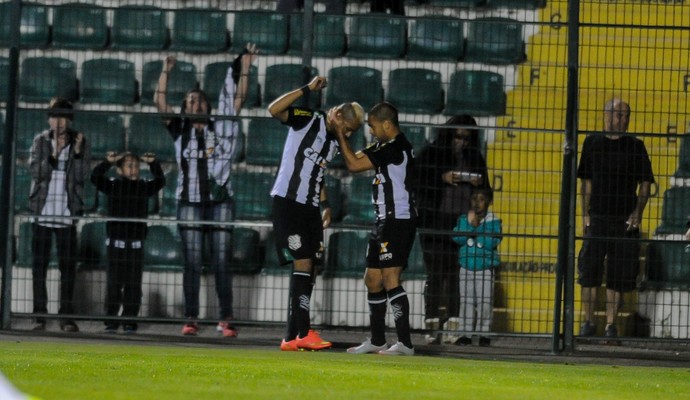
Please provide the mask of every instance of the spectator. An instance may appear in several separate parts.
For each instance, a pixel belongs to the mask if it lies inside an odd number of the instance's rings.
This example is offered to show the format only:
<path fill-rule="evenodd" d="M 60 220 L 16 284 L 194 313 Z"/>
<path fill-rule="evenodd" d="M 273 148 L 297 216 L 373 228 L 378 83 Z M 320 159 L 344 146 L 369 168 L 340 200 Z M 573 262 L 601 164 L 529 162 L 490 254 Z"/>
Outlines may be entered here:
<path fill-rule="evenodd" d="M 497 248 L 501 240 L 502 227 L 500 218 L 488 210 L 494 198 L 491 189 L 486 187 L 476 187 L 472 193 L 470 210 L 458 219 L 457 226 L 452 230 L 460 235 L 452 238 L 459 245 L 458 262 L 460 267 L 459 288 L 460 307 L 459 332 L 477 331 L 481 333 L 490 332 L 493 315 L 493 290 L 495 277 L 494 270 L 501 262 Z M 461 345 L 471 345 L 471 338 L 467 336 L 460 336 L 455 343 Z M 490 339 L 485 336 L 479 336 L 479 346 L 490 346 Z"/>
<path fill-rule="evenodd" d="M 281 13 L 289 13 L 301 11 L 304 7 L 304 0 L 277 0 L 276 10 Z M 346 12 L 347 0 L 324 0 L 319 2 L 325 3 L 325 13 L 335 15 L 344 15 Z"/>
<path fill-rule="evenodd" d="M 182 104 L 180 117 L 163 116 L 163 121 L 173 138 L 179 172 L 177 186 L 178 209 L 177 218 L 185 223 L 179 225 L 185 262 L 183 281 L 185 304 L 185 316 L 188 320 L 182 329 L 182 335 L 198 335 L 198 326 L 200 281 L 204 250 L 203 241 L 209 239 L 211 263 L 215 273 L 215 284 L 220 307 L 220 320 L 216 329 L 226 337 L 237 337 L 237 331 L 232 324 L 233 312 L 232 276 L 228 270 L 228 264 L 231 253 L 231 226 L 190 224 L 189 221 L 201 221 L 227 223 L 233 220 L 233 194 L 230 177 L 232 163 L 238 152 L 239 121 L 229 119 L 214 120 L 210 118 L 211 106 L 204 92 L 198 89 L 188 91 Z M 246 98 L 248 87 L 248 75 L 250 66 L 257 56 L 257 50 L 254 44 L 248 44 L 245 51 L 237 57 L 228 71 L 219 98 L 219 114 L 225 117 L 233 117 L 238 115 Z M 169 114 L 174 110 L 166 101 L 168 76 L 177 61 L 170 55 L 165 60 L 154 99 L 159 112 Z"/>
<path fill-rule="evenodd" d="M 467 213 L 470 208 L 470 196 L 472 189 L 477 187 L 490 188 L 486 163 L 480 149 L 479 131 L 475 119 L 468 115 L 453 116 L 445 123 L 450 127 L 440 129 L 437 139 L 420 154 L 418 163 L 419 171 L 419 182 L 417 193 L 418 208 L 420 216 L 420 226 L 435 232 L 425 233 L 420 236 L 427 273 L 425 292 L 425 328 L 429 330 L 443 329 L 444 323 L 448 320 L 446 328 L 450 331 L 457 331 L 460 327 L 458 303 L 458 272 L 456 260 L 457 246 L 445 232 L 452 230 L 460 216 Z M 434 335 L 426 335 L 427 343 L 439 343 L 439 338 Z M 458 339 L 453 335 L 444 335 L 444 341 L 454 342 Z"/>
<path fill-rule="evenodd" d="M 32 226 L 33 232 L 32 248 L 33 258 L 32 268 L 34 301 L 33 312 L 37 314 L 47 314 L 47 303 L 48 299 L 46 281 L 53 235 L 55 235 L 60 275 L 60 297 L 59 314 L 74 314 L 73 296 L 76 273 L 77 239 L 76 222 L 73 217 L 83 214 L 84 183 L 90 172 L 90 146 L 83 134 L 70 128 L 73 117 L 71 101 L 56 96 L 50 102 L 48 109 L 48 120 L 50 128 L 35 137 L 31 148 L 30 165 L 32 180 L 30 196 L 30 208 L 33 214 L 38 216 Z M 60 319 L 60 326 L 63 331 L 78 332 L 78 326 L 70 319 Z M 33 324 L 32 330 L 44 330 L 46 322 L 44 318 L 36 317 Z"/>
<path fill-rule="evenodd" d="M 268 110 L 272 116 L 290 127 L 285 144 L 277 177 L 271 192 L 273 199 L 273 224 L 279 261 L 282 265 L 291 264 L 292 268 L 289 298 L 289 315 L 286 334 L 280 345 L 281 351 L 297 351 L 301 349 L 319 350 L 331 347 L 331 343 L 321 338 L 319 334 L 310 328 L 310 302 L 316 273 L 315 266 L 323 257 L 323 231 L 330 223 L 330 210 L 323 187 L 324 171 L 339 149 L 334 133 L 342 131 L 349 135 L 361 127 L 365 112 L 358 103 L 345 103 L 330 109 L 327 113 L 292 106 L 293 103 L 310 92 L 323 89 L 328 84 L 325 77 L 317 76 L 307 85 L 284 94 L 270 104 Z M 320 204 L 324 213 L 319 212 Z"/>
<path fill-rule="evenodd" d="M 593 320 L 598 288 L 601 286 L 604 273 L 604 261 L 606 258 L 606 320 L 605 335 L 612 343 L 616 343 L 618 332 L 615 324 L 623 293 L 635 290 L 639 265 L 639 243 L 620 239 L 639 239 L 643 212 L 646 205 L 654 178 L 648 153 L 642 141 L 625 133 L 628 128 L 631 111 L 629 105 L 618 98 L 606 102 L 604 113 L 604 133 L 589 135 L 584 141 L 577 175 L 581 180 L 581 198 L 585 239 L 579 255 L 578 282 L 581 286 L 584 318 L 580 331 L 580 336 L 593 336 L 597 330 Z"/>
<path fill-rule="evenodd" d="M 91 176 L 91 180 L 97 189 L 108 196 L 108 216 L 119 218 L 146 218 L 148 213 L 148 201 L 151 196 L 155 196 L 165 184 L 164 174 L 160 164 L 152 153 L 146 153 L 140 158 L 131 153 L 122 153 L 108 152 L 105 160 L 96 167 Z M 143 243 L 146 237 L 147 225 L 143 222 L 108 221 L 106 226 L 108 258 L 109 264 L 107 274 L 105 310 L 107 316 L 117 316 L 122 306 L 122 316 L 137 317 L 141 305 L 143 264 Z M 140 179 L 140 160 L 147 163 L 154 177 L 153 181 Z M 105 333 L 117 333 L 119 322 L 113 319 L 105 322 Z M 137 322 L 126 320 L 123 327 L 125 333 L 137 333 Z M 118 178 L 107 178 L 106 174 L 112 165 L 116 166 Z"/>
<path fill-rule="evenodd" d="M 353 354 L 376 353 L 386 355 L 414 355 L 414 348 L 411 340 L 409 319 L 410 309 L 408 297 L 401 283 L 401 272 L 407 267 L 408 259 L 416 234 L 417 218 L 414 197 L 411 186 L 414 172 L 414 159 L 412 146 L 405 136 L 400 132 L 397 109 L 389 103 L 384 102 L 376 105 L 370 110 L 367 121 L 372 135 L 377 143 L 355 154 L 351 148 L 343 131 L 336 131 L 346 165 L 351 172 L 360 172 L 373 169 L 377 172 L 372 183 L 372 199 L 376 216 L 376 220 L 369 241 L 367 252 L 367 267 L 364 280 L 368 292 L 367 296 L 370 312 L 371 337 L 358 346 L 349 348 L 347 352 Z M 398 341 L 389 348 L 386 342 L 385 331 L 385 319 L 387 308 L 387 302 L 390 302 L 394 317 Z"/>

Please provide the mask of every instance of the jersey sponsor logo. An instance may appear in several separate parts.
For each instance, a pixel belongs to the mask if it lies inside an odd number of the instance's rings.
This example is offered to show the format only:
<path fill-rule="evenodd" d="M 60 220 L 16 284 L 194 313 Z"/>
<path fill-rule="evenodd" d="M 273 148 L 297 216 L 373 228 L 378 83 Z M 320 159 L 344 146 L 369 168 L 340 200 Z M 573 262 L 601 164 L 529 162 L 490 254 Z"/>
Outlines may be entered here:
<path fill-rule="evenodd" d="M 200 150 L 194 150 L 187 148 L 182 153 L 182 157 L 186 159 L 204 159 L 208 156 L 207 155 L 205 150 L 198 151 Z"/>
<path fill-rule="evenodd" d="M 312 148 L 306 148 L 304 151 L 304 155 L 305 157 L 321 167 L 322 168 L 326 168 L 327 162 L 323 157 L 319 155 L 317 151 Z"/>
<path fill-rule="evenodd" d="M 389 242 L 383 242 L 381 243 L 380 244 L 380 251 L 379 260 L 382 261 L 391 260 L 393 257 L 392 252 L 391 254 L 387 248 Z"/>
<path fill-rule="evenodd" d="M 310 110 L 295 109 L 293 113 L 294 113 L 294 116 L 312 116 L 313 114 Z"/>
<path fill-rule="evenodd" d="M 297 235 L 292 235 L 288 237 L 288 247 L 293 251 L 298 249 L 302 247 L 302 244 L 300 235 L 296 234 Z"/>

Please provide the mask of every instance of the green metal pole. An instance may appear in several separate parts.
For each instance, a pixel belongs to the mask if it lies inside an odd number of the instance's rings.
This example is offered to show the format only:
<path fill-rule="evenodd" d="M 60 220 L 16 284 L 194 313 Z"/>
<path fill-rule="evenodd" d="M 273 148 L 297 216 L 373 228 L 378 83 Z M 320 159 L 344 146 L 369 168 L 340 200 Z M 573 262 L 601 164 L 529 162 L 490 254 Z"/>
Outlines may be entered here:
<path fill-rule="evenodd" d="M 579 0 L 570 0 L 568 4 L 568 21 L 567 98 L 565 125 L 565 143 L 563 151 L 563 169 L 559 218 L 559 226 L 556 283 L 556 289 L 554 305 L 554 320 L 552 340 L 552 352 L 559 352 L 563 350 L 570 351 L 574 350 L 573 330 L 574 318 L 574 247 L 576 190 L 577 145 L 578 85 L 579 45 Z M 561 318 L 563 318 L 563 327 L 561 331 Z M 561 333 L 563 341 L 561 349 Z"/>
<path fill-rule="evenodd" d="M 6 110 L 5 133 L 3 148 L 3 158 L 5 166 L 2 170 L 2 178 L 3 186 L 10 189 L 0 191 L 0 261 L 2 265 L 2 284 L 0 288 L 0 329 L 6 330 L 11 328 L 11 321 L 10 314 L 11 310 L 12 252 L 12 240 L 14 233 L 14 203 L 15 141 L 15 127 L 17 100 L 17 90 L 20 40 L 21 10 L 21 0 L 13 0 L 11 10 L 11 28 L 11 37 L 9 53 L 9 73 L 6 78 L 8 82 Z"/>

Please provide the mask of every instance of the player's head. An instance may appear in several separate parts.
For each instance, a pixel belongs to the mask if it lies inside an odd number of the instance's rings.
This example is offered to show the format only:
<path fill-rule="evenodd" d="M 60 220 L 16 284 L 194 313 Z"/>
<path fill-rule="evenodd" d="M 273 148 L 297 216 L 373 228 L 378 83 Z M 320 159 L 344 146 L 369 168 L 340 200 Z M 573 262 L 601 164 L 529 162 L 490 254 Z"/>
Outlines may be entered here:
<path fill-rule="evenodd" d="M 188 118 L 194 121 L 201 120 L 206 121 L 208 116 L 211 112 L 212 108 L 204 91 L 200 89 L 191 89 L 185 96 L 181 108 L 181 113 Z M 203 118 L 198 118 L 199 116 L 203 116 Z"/>
<path fill-rule="evenodd" d="M 48 110 L 47 108 L 49 124 L 52 131 L 60 133 L 65 131 L 69 126 L 73 120 L 73 105 L 69 100 L 62 97 L 54 97 L 50 100 Z"/>
<path fill-rule="evenodd" d="M 364 122 L 365 111 L 359 103 L 355 102 L 348 102 L 332 108 L 327 112 L 327 121 L 330 129 L 334 130 L 342 128 L 347 132 L 346 135 L 348 137 L 362 126 Z"/>
<path fill-rule="evenodd" d="M 391 139 L 399 133 L 398 110 L 391 104 L 387 102 L 381 102 L 372 107 L 368 114 L 367 121 L 371 133 L 374 138 L 379 141 L 386 141 Z"/>
<path fill-rule="evenodd" d="M 130 152 L 126 152 L 116 163 L 116 170 L 119 175 L 127 179 L 132 180 L 138 180 L 140 175 L 140 159 L 134 154 Z"/>
<path fill-rule="evenodd" d="M 491 188 L 485 187 L 474 187 L 472 190 L 470 200 L 471 209 L 478 215 L 485 215 L 487 212 L 489 207 L 492 203 L 493 199 L 493 192 Z"/>

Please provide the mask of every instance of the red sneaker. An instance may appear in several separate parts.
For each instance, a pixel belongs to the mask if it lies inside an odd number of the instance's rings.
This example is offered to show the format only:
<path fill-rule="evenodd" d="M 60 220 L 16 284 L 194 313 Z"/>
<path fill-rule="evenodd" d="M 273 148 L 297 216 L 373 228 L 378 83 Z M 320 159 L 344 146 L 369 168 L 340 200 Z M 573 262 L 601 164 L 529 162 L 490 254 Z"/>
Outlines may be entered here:
<path fill-rule="evenodd" d="M 297 339 L 292 339 L 294 340 L 287 341 L 283 339 L 280 346 L 280 350 L 283 351 L 300 351 L 300 350 L 297 345 Z"/>
<path fill-rule="evenodd" d="M 297 346 L 299 349 L 314 350 L 320 350 L 330 348 L 332 345 L 332 343 L 321 338 L 319 334 L 314 330 L 309 330 L 308 335 L 302 338 L 298 336 L 296 340 L 297 342 Z"/>
<path fill-rule="evenodd" d="M 217 329 L 221 332 L 223 337 L 237 337 L 238 333 L 237 329 L 232 326 L 229 322 L 219 322 Z"/>
<path fill-rule="evenodd" d="M 198 329 L 199 331 L 198 325 L 195 323 L 188 323 L 184 325 L 182 329 L 181 334 L 187 336 L 196 336 L 198 333 Z"/>

